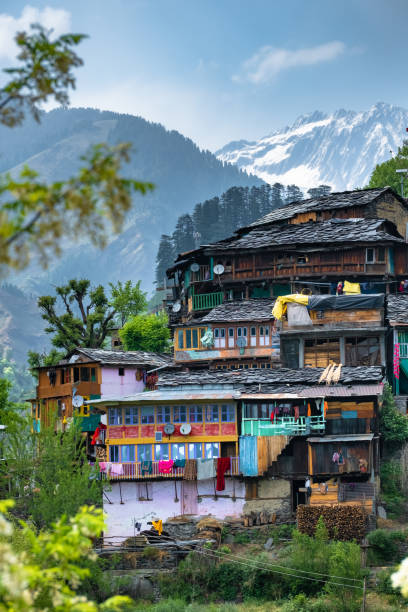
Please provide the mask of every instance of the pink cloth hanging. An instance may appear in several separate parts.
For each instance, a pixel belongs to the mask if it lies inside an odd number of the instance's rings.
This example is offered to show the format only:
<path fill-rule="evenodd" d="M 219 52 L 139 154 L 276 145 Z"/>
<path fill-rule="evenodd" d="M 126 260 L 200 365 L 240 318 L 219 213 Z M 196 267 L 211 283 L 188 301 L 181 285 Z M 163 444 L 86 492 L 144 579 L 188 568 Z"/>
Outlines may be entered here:
<path fill-rule="evenodd" d="M 169 474 L 172 470 L 174 462 L 173 460 L 161 460 L 160 462 L 159 460 L 158 468 L 160 473 Z"/>
<path fill-rule="evenodd" d="M 113 475 L 122 475 L 123 473 L 123 465 L 119 463 L 112 463 L 111 465 L 110 474 Z"/>

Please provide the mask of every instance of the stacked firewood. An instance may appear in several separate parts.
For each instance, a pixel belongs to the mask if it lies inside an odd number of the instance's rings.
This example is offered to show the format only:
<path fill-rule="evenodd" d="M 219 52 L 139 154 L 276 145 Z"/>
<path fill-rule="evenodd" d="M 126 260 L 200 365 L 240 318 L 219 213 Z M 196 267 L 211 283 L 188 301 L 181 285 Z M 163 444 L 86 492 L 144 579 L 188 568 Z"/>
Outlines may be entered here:
<path fill-rule="evenodd" d="M 329 533 L 329 537 L 345 541 L 354 539 L 358 541 L 362 540 L 366 532 L 366 514 L 362 508 L 357 506 L 346 506 L 342 505 L 326 506 L 313 506 L 299 505 L 297 509 L 297 526 L 300 531 L 310 536 L 314 535 L 318 519 L 322 516 Z"/>
<path fill-rule="evenodd" d="M 276 513 L 273 513 L 264 510 L 260 512 L 252 512 L 249 514 L 244 516 L 244 527 L 250 527 L 258 525 L 271 524 L 275 523 L 277 518 Z"/>
<path fill-rule="evenodd" d="M 216 519 L 212 517 L 208 516 L 203 518 L 198 522 L 197 527 L 197 538 L 207 540 L 215 540 L 219 545 L 221 541 L 222 524 Z"/>

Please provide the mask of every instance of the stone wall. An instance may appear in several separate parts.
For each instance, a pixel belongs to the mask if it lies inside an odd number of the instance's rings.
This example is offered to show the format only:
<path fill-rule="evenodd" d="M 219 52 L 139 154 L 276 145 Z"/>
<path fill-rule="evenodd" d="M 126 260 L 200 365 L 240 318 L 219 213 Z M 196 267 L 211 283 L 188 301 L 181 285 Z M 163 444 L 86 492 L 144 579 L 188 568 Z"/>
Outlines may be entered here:
<path fill-rule="evenodd" d="M 281 521 L 290 519 L 291 515 L 291 486 L 290 481 L 282 479 L 263 478 L 258 481 L 258 498 L 247 500 L 243 508 L 243 514 L 248 515 L 252 513 L 258 513 L 262 512 L 273 513 L 277 514 L 277 520 Z"/>

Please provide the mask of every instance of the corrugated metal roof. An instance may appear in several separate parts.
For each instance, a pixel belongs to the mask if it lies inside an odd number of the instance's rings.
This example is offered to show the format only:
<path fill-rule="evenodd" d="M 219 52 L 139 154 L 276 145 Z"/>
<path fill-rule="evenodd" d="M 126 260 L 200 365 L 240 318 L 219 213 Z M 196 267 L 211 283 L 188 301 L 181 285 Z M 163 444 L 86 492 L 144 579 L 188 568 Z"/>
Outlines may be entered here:
<path fill-rule="evenodd" d="M 138 403 L 161 402 L 207 400 L 217 401 L 218 400 L 239 399 L 241 393 L 232 390 L 226 391 L 210 391 L 157 391 L 145 392 L 124 396 L 110 396 L 97 400 L 91 400 L 85 403 L 95 405 L 106 405 L 122 403 Z"/>
<path fill-rule="evenodd" d="M 307 442 L 314 443 L 319 443 L 342 442 L 367 441 L 372 441 L 374 434 L 370 434 L 350 435 L 331 436 L 315 437 L 307 438 Z"/>
<path fill-rule="evenodd" d="M 299 397 L 348 397 L 353 396 L 376 395 L 382 395 L 383 391 L 383 383 L 376 385 L 364 385 L 342 386 L 328 386 L 330 385 L 322 386 L 316 386 L 305 389 L 299 393 Z"/>

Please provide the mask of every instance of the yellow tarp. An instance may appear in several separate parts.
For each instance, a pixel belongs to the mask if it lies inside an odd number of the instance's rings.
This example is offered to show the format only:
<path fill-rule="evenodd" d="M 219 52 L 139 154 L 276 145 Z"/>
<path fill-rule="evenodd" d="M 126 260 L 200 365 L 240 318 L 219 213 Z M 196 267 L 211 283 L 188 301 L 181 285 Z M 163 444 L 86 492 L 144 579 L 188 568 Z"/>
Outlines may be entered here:
<path fill-rule="evenodd" d="M 360 284 L 358 283 L 352 283 L 346 280 L 344 281 L 343 292 L 345 294 L 361 294 Z"/>
<path fill-rule="evenodd" d="M 278 297 L 272 310 L 272 316 L 276 319 L 281 320 L 287 309 L 287 302 L 294 302 L 306 306 L 308 305 L 309 296 L 301 294 L 290 294 L 292 295 L 280 296 Z"/>

